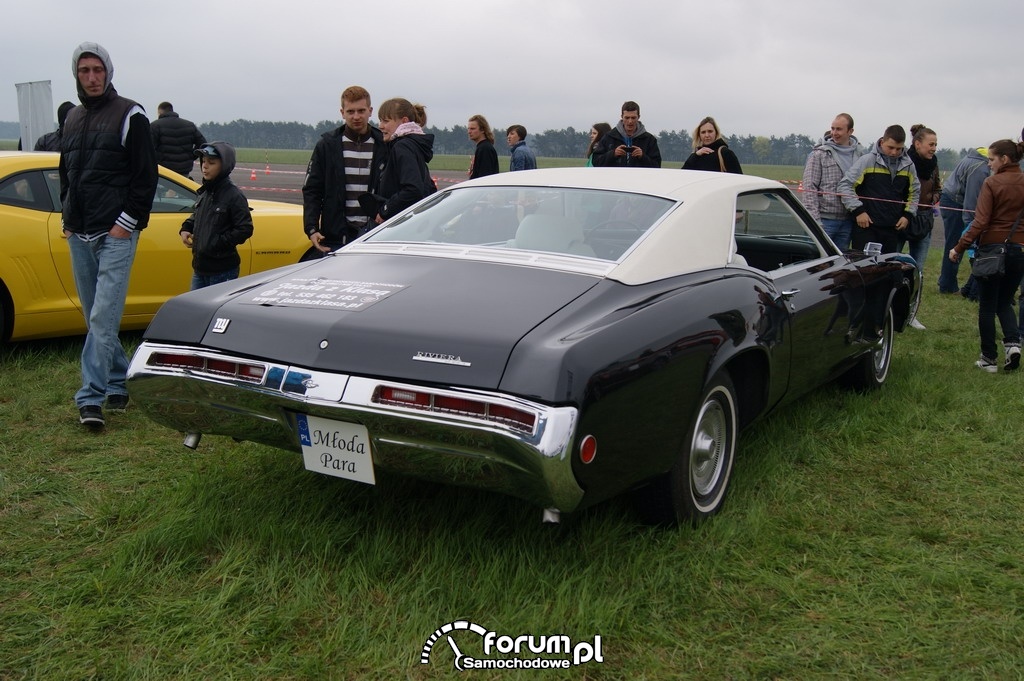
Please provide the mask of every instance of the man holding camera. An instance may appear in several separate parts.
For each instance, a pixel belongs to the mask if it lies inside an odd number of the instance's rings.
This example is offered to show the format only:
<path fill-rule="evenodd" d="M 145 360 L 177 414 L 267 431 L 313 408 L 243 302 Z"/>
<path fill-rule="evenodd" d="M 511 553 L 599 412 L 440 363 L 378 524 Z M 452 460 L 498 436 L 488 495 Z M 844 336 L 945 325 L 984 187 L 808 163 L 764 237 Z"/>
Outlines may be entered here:
<path fill-rule="evenodd" d="M 628 101 L 621 106 L 621 118 L 616 127 L 604 136 L 598 144 L 593 155 L 593 166 L 598 167 L 638 167 L 661 168 L 661 157 L 656 137 L 646 131 L 640 120 L 640 107 L 636 102 Z"/>

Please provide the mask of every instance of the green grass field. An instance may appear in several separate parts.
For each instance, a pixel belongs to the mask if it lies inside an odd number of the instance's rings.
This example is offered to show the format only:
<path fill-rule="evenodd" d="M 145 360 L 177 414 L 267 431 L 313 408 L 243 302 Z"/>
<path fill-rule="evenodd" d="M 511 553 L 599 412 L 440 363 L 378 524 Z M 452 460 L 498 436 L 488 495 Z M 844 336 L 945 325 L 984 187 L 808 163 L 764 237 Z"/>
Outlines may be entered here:
<path fill-rule="evenodd" d="M 700 528 L 654 529 L 641 526 L 625 498 L 589 510 L 555 528 L 539 524 L 539 511 L 514 499 L 387 476 L 372 488 L 305 472 L 299 455 L 207 436 L 196 453 L 181 446 L 181 435 L 150 423 L 136 409 L 109 417 L 106 432 L 92 435 L 78 426 L 71 397 L 78 384 L 80 337 L 0 347 L 0 576 L 0 679 L 437 679 L 450 677 L 453 653 L 441 639 L 428 666 L 418 663 L 422 645 L 435 628 L 463 617 L 504 635 L 564 633 L 576 641 L 602 635 L 604 663 L 542 673 L 545 679 L 1018 679 L 1024 664 L 1023 422 L 1017 415 L 1024 375 L 984 374 L 971 365 L 977 355 L 976 306 L 957 296 L 938 297 L 928 285 L 920 317 L 928 329 L 898 336 L 890 380 L 883 390 L 864 396 L 826 386 L 755 425 L 742 436 L 734 481 L 724 512 Z M 932 282 L 940 253 L 933 249 L 925 278 Z M 499 678 L 541 678 L 527 670 Z"/>

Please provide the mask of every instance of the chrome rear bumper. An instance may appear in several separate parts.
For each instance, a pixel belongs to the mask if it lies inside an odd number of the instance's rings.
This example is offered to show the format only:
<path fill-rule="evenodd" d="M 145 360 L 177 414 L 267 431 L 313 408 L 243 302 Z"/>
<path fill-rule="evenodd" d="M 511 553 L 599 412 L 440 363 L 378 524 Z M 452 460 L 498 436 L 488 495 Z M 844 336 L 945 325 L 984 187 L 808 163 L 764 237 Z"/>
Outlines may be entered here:
<path fill-rule="evenodd" d="M 294 452 L 301 452 L 296 413 L 365 425 L 371 438 L 374 469 L 507 494 L 544 507 L 566 512 L 576 509 L 584 493 L 573 476 L 570 458 L 578 411 L 571 407 L 553 407 L 489 391 L 428 388 L 431 392 L 479 400 L 534 412 L 538 416 L 532 432 L 463 414 L 442 414 L 380 403 L 373 398 L 381 385 L 419 391 L 425 388 L 388 380 L 349 376 L 227 355 L 210 349 L 143 342 L 133 356 L 127 378 L 132 400 L 154 421 L 181 432 L 222 435 L 256 442 Z M 206 360 L 204 368 L 157 366 L 152 358 L 163 353 Z M 260 365 L 265 369 L 260 379 L 226 375 L 222 369 L 232 364 Z M 205 367 L 216 364 L 220 371 L 207 371 Z"/>

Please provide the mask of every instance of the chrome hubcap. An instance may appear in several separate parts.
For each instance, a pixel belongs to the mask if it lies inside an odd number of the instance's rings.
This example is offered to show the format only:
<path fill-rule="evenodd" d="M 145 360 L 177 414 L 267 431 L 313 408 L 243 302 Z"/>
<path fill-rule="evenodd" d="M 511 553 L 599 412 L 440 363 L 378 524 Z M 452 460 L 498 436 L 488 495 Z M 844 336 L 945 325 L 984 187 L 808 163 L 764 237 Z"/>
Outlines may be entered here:
<path fill-rule="evenodd" d="M 728 420 L 725 412 L 717 401 L 710 401 L 703 407 L 693 439 L 690 463 L 692 484 L 696 493 L 701 496 L 705 496 L 712 492 L 720 476 L 723 459 L 723 453 L 728 435 Z"/>

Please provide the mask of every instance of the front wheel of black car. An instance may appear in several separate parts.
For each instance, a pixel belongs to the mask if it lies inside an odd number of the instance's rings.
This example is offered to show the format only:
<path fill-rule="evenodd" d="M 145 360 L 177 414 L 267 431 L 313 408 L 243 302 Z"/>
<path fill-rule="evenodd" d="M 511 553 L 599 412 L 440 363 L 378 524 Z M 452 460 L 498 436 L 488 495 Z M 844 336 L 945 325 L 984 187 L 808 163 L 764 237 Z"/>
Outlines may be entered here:
<path fill-rule="evenodd" d="M 841 383 L 845 386 L 861 392 L 867 392 L 881 387 L 886 381 L 891 364 L 894 336 L 894 326 L 892 309 L 888 308 L 878 340 L 874 342 L 874 346 L 870 352 L 865 353 L 849 371 L 841 377 Z"/>
<path fill-rule="evenodd" d="M 715 376 L 706 389 L 675 465 L 664 477 L 642 492 L 642 508 L 646 520 L 658 524 L 698 523 L 717 513 L 722 506 L 731 476 L 738 436 L 738 412 L 734 387 L 728 376 L 722 374 Z"/>

